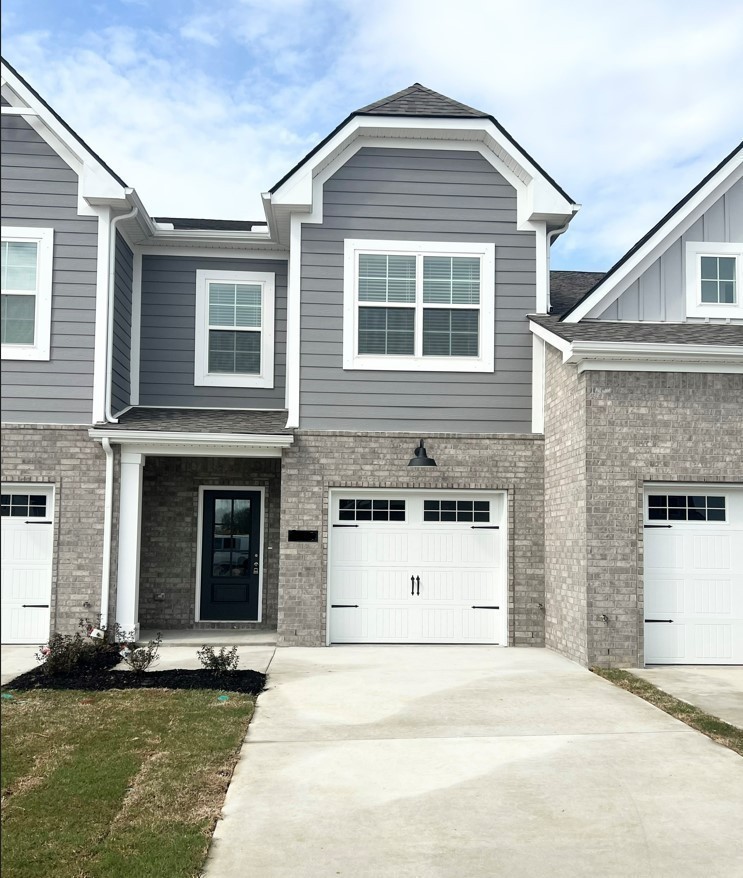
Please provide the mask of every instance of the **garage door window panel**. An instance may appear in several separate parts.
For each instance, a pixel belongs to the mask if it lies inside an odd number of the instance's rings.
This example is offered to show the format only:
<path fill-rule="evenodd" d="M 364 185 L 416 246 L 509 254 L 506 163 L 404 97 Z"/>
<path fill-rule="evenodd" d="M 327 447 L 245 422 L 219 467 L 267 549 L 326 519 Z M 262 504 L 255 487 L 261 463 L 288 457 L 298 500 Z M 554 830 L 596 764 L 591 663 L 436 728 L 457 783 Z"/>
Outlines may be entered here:
<path fill-rule="evenodd" d="M 490 501 L 456 500 L 424 500 L 424 522 L 490 522 Z"/>
<path fill-rule="evenodd" d="M 339 499 L 338 516 L 339 521 L 352 521 L 405 522 L 405 501 L 394 499 Z"/>
<path fill-rule="evenodd" d="M 648 495 L 648 520 L 653 521 L 686 522 L 726 522 L 726 497 L 717 495 Z"/>

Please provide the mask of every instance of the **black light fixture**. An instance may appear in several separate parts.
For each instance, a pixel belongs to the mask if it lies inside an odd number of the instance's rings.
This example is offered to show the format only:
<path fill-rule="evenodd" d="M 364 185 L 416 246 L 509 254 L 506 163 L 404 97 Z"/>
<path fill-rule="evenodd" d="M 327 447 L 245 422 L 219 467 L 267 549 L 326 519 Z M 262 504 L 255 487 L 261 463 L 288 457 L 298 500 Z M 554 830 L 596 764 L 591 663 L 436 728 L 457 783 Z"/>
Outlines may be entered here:
<path fill-rule="evenodd" d="M 435 460 L 429 457 L 426 452 L 423 439 L 421 439 L 419 445 L 415 450 L 413 459 L 412 457 L 407 466 L 427 466 L 425 467 L 437 466 Z"/>

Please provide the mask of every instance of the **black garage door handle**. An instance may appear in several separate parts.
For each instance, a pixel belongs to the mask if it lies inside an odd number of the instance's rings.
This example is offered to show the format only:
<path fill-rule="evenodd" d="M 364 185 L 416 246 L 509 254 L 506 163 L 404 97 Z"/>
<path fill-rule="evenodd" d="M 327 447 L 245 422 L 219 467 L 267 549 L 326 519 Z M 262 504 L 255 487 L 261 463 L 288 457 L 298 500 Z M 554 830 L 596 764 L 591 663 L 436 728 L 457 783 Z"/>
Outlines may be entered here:
<path fill-rule="evenodd" d="M 21 606 L 24 608 L 49 608 L 49 605 L 41 605 L 33 604 L 29 605 L 25 604 Z"/>
<path fill-rule="evenodd" d="M 645 619 L 646 624 L 647 623 L 671 623 L 674 621 L 671 619 Z"/>

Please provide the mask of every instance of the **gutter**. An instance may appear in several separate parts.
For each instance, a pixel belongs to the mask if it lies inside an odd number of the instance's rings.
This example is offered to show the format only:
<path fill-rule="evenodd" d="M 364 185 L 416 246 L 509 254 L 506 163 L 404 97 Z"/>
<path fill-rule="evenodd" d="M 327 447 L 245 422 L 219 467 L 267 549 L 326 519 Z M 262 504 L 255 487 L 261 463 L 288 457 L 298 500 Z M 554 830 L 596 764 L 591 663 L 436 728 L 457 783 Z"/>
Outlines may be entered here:
<path fill-rule="evenodd" d="M 100 609 L 100 626 L 104 631 L 108 628 L 109 614 L 109 601 L 112 533 L 113 511 L 114 452 L 108 439 L 102 438 L 101 443 L 106 456 L 105 483 L 103 550 L 102 575 Z"/>
<path fill-rule="evenodd" d="M 117 419 L 113 417 L 111 409 L 112 401 L 112 381 L 113 337 L 115 302 L 116 235 L 116 227 L 122 221 L 136 217 L 139 212 L 139 207 L 133 207 L 131 211 L 113 218 L 110 223 L 109 264 L 108 286 L 106 299 L 108 311 L 107 318 L 106 352 L 105 406 L 104 411 L 106 423 L 118 423 Z"/>

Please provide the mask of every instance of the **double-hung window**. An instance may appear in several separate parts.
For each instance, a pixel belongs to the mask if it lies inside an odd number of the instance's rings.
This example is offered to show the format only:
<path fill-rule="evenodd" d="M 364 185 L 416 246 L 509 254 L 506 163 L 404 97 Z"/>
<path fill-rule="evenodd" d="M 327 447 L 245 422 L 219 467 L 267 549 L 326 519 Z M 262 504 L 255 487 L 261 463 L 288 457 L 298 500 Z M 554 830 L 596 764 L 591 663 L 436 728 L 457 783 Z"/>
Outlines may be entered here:
<path fill-rule="evenodd" d="M 36 360 L 50 360 L 52 288 L 53 229 L 3 227 L 0 258 L 1 296 L 0 327 L 3 359 Z"/>
<path fill-rule="evenodd" d="M 694 317 L 743 318 L 743 243 L 729 243 L 688 242 L 686 246 L 686 284 L 687 316 Z"/>
<path fill-rule="evenodd" d="M 345 240 L 344 271 L 344 369 L 361 369 L 487 372 L 494 369 L 494 244 Z"/>
<path fill-rule="evenodd" d="M 197 270 L 196 284 L 195 386 L 255 387 L 272 388 L 274 376 L 274 310 L 275 282 L 273 273 Z"/>

